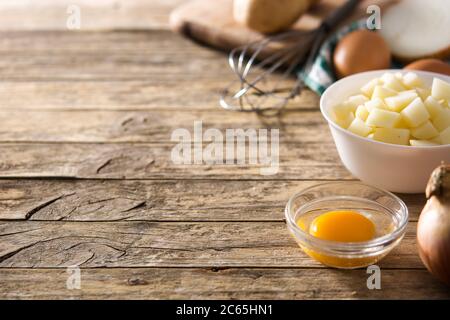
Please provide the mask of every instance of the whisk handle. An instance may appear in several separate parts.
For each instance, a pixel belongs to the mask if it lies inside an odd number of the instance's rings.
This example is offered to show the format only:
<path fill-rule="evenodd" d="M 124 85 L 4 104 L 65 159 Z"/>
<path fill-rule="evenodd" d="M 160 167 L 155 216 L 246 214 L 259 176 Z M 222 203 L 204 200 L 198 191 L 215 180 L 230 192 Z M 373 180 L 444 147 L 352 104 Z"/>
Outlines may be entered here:
<path fill-rule="evenodd" d="M 334 28 L 340 21 L 350 14 L 360 1 L 361 0 L 348 0 L 345 4 L 340 7 L 333 12 L 322 22 L 322 26 L 327 32 Z"/>

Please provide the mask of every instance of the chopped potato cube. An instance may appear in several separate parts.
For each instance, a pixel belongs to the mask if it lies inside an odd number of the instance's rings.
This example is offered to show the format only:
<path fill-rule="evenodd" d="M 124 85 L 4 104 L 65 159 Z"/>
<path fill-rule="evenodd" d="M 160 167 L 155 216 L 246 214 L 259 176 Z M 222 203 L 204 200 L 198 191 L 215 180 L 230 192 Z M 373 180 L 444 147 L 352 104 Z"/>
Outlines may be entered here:
<path fill-rule="evenodd" d="M 394 111 L 399 112 L 402 110 L 416 98 L 418 97 L 417 93 L 415 91 L 411 92 L 406 92 L 399 94 L 395 96 L 385 98 L 385 103 L 389 108 L 390 110 Z"/>
<path fill-rule="evenodd" d="M 363 94 L 368 97 L 371 97 L 373 93 L 373 91 L 375 87 L 379 82 L 379 79 L 372 79 L 371 81 L 366 84 L 360 89 Z"/>
<path fill-rule="evenodd" d="M 374 135 L 373 133 L 372 133 L 368 135 L 367 138 L 372 139 L 373 139 Z"/>
<path fill-rule="evenodd" d="M 367 126 L 372 126 L 386 128 L 393 128 L 396 124 L 401 118 L 401 117 L 399 113 L 376 108 L 371 110 L 366 121 Z"/>
<path fill-rule="evenodd" d="M 341 103 L 343 104 L 336 105 L 332 110 L 335 117 L 335 118 L 340 119 L 346 118 L 348 114 L 348 113 L 352 112 L 352 110 L 351 105 L 350 107 L 348 103 Z"/>
<path fill-rule="evenodd" d="M 384 86 L 385 87 L 398 92 L 406 90 L 401 81 L 392 73 L 386 73 L 379 79 L 383 82 Z"/>
<path fill-rule="evenodd" d="M 376 98 L 366 102 L 364 105 L 367 109 L 369 112 L 373 109 L 375 108 L 388 110 L 389 109 L 387 105 L 385 104 L 381 98 Z"/>
<path fill-rule="evenodd" d="M 364 121 L 366 121 L 367 118 L 369 114 L 369 112 L 365 106 L 363 105 L 359 105 L 361 106 L 358 106 L 355 112 L 356 119 L 357 118 L 358 118 Z"/>
<path fill-rule="evenodd" d="M 372 99 L 377 98 L 384 98 L 396 95 L 398 93 L 394 90 L 378 85 L 374 88 L 372 95 Z"/>
<path fill-rule="evenodd" d="M 356 134 L 364 137 L 368 135 L 372 130 L 372 128 L 366 125 L 363 120 L 359 119 L 360 118 L 355 118 L 352 122 L 348 128 L 349 131 Z"/>
<path fill-rule="evenodd" d="M 386 128 L 376 128 L 374 134 L 373 139 L 379 141 L 388 143 L 404 145 L 408 145 L 409 144 L 409 140 L 410 132 L 408 129 Z"/>
<path fill-rule="evenodd" d="M 349 97 L 346 103 L 346 104 L 350 105 L 349 106 L 352 110 L 354 112 L 358 106 L 363 104 L 369 100 L 366 96 L 359 94 L 361 95 L 357 95 Z"/>
<path fill-rule="evenodd" d="M 450 126 L 445 129 L 445 130 L 440 133 L 440 140 L 442 144 L 450 144 Z"/>
<path fill-rule="evenodd" d="M 411 129 L 411 135 L 418 139 L 420 139 L 425 140 L 430 139 L 439 135 L 439 133 L 430 121 L 426 121 L 426 122 L 418 127 L 414 128 Z"/>
<path fill-rule="evenodd" d="M 440 145 L 441 144 L 442 144 L 440 137 L 441 136 L 437 136 L 437 137 L 430 139 L 429 141 Z"/>
<path fill-rule="evenodd" d="M 424 102 L 427 109 L 432 119 L 433 118 L 434 118 L 440 114 L 441 110 L 443 110 L 443 106 L 435 99 L 431 96 L 428 96 Z"/>
<path fill-rule="evenodd" d="M 409 129 L 409 127 L 407 123 L 405 122 L 403 118 L 400 118 L 400 119 L 396 124 L 394 127 L 396 128 L 400 128 Z"/>
<path fill-rule="evenodd" d="M 448 83 L 438 78 L 434 78 L 433 80 L 431 92 L 432 96 L 437 100 L 443 99 L 448 101 L 449 99 L 450 101 L 450 83 Z"/>
<path fill-rule="evenodd" d="M 435 146 L 440 144 L 438 143 L 426 140 L 410 140 L 410 145 L 413 146 Z"/>
<path fill-rule="evenodd" d="M 434 127 L 440 132 L 444 130 L 450 126 L 450 109 L 444 108 L 443 108 L 431 121 Z"/>
<path fill-rule="evenodd" d="M 415 73 L 411 72 L 407 72 L 403 77 L 403 83 L 406 87 L 410 88 L 421 87 L 423 86 L 423 83 L 419 76 Z"/>
<path fill-rule="evenodd" d="M 339 117 L 335 117 L 335 122 L 341 127 L 345 129 L 347 129 L 354 119 L 354 114 L 350 112 L 343 116 Z"/>
<path fill-rule="evenodd" d="M 430 116 L 426 108 L 421 99 L 418 97 L 414 100 L 406 107 L 400 113 L 407 124 L 411 127 L 417 127 L 422 124 L 430 118 Z"/>
<path fill-rule="evenodd" d="M 431 94 L 431 89 L 425 88 L 416 87 L 415 90 L 422 100 L 425 101 Z"/>

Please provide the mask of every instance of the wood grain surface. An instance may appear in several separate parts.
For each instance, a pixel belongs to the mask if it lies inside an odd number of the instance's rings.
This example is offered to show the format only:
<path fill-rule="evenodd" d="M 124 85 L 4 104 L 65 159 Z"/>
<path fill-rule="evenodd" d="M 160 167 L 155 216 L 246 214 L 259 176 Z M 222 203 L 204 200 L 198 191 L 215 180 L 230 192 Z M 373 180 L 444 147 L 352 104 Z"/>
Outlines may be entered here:
<path fill-rule="evenodd" d="M 319 182 L 355 180 L 341 164 L 326 124 L 318 109 L 318 97 L 308 90 L 293 101 L 281 118 L 272 118 L 223 111 L 218 105 L 218 95 L 233 77 L 227 66 L 226 55 L 191 42 L 169 31 L 168 13 L 184 0 L 156 1 L 78 0 L 82 15 L 82 30 L 68 31 L 65 25 L 69 1 L 43 0 L 38 2 L 5 0 L 0 3 L 0 299 L 7 299 L 303 299 L 450 299 L 450 292 L 427 272 L 416 253 L 415 230 L 419 214 L 425 202 L 424 195 L 399 195 L 410 209 L 410 220 L 404 241 L 380 262 L 382 290 L 368 290 L 366 270 L 335 270 L 324 266 L 306 256 L 290 236 L 285 224 L 284 208 L 289 197 L 296 192 Z M 276 128 L 280 130 L 280 169 L 275 176 L 262 176 L 257 165 L 174 165 L 169 154 L 176 142 L 171 140 L 171 133 L 178 128 L 193 130 L 194 121 L 202 121 L 204 128 Z M 67 289 L 67 267 L 81 267 L 81 289 Z"/>

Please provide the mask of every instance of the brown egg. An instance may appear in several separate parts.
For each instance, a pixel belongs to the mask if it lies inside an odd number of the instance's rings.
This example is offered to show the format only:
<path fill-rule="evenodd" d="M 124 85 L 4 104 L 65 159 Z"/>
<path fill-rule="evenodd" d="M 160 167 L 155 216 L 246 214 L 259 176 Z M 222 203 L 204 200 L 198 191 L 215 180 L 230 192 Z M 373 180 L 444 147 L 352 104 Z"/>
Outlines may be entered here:
<path fill-rule="evenodd" d="M 429 58 L 431 59 L 423 59 L 417 60 L 411 63 L 404 67 L 404 69 L 413 70 L 420 70 L 425 71 L 434 72 L 450 76 L 450 65 L 442 60 Z"/>
<path fill-rule="evenodd" d="M 376 32 L 365 30 L 358 30 L 350 33 L 343 37 L 336 46 L 333 57 L 334 66 L 337 77 L 340 78 L 353 74 L 370 70 L 385 69 L 390 68 L 391 58 L 390 51 L 388 46 L 382 37 Z"/>

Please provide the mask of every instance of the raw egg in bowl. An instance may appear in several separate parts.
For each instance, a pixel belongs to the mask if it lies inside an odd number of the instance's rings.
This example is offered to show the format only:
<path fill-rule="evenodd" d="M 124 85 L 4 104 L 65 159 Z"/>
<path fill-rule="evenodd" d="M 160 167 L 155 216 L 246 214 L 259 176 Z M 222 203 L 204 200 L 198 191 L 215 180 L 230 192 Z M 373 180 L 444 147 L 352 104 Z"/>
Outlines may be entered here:
<path fill-rule="evenodd" d="M 408 70 L 379 70 L 355 74 L 344 78 L 331 85 L 323 94 L 320 101 L 321 112 L 328 123 L 340 158 L 345 167 L 356 177 L 364 182 L 393 192 L 410 193 L 423 193 L 431 172 L 442 162 L 450 163 L 450 116 L 449 95 L 450 77 L 440 74 L 414 70 L 414 75 Z M 347 115 L 343 103 L 350 97 L 355 108 L 354 112 Z M 434 81 L 438 84 L 435 89 Z M 438 92 L 433 96 L 432 91 Z M 341 116 L 336 119 L 336 114 Z"/>
<path fill-rule="evenodd" d="M 294 195 L 288 202 L 285 209 L 285 215 L 288 229 L 303 251 L 312 258 L 328 266 L 345 269 L 350 269 L 364 267 L 375 263 L 381 259 L 399 244 L 405 233 L 408 217 L 408 210 L 403 201 L 390 192 L 358 182 L 329 182 L 310 187 Z"/>

